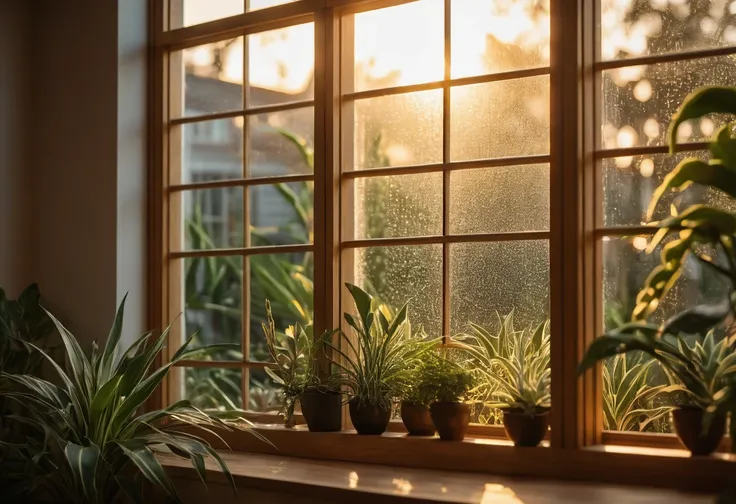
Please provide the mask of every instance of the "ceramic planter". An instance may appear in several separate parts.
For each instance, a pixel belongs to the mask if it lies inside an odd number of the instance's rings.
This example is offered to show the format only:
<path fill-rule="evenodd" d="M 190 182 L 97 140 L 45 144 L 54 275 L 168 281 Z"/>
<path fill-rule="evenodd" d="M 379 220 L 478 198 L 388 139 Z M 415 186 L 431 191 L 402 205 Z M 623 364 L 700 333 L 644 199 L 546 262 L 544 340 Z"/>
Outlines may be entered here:
<path fill-rule="evenodd" d="M 531 415 L 517 410 L 505 409 L 503 412 L 503 422 L 506 433 L 509 439 L 513 442 L 515 446 L 526 447 L 536 447 L 543 439 L 548 429 L 549 423 L 549 411 L 539 412 Z"/>
<path fill-rule="evenodd" d="M 352 398 L 349 403 L 349 407 L 351 420 L 358 434 L 365 435 L 378 435 L 383 434 L 386 430 L 390 420 L 391 412 L 390 408 L 385 409 L 379 405 L 360 404 L 356 398 Z"/>
<path fill-rule="evenodd" d="M 326 390 L 322 390 L 315 388 L 311 388 L 304 391 L 300 399 L 302 413 L 310 431 L 315 432 L 336 432 L 342 430 L 342 396 L 339 392 Z"/>
<path fill-rule="evenodd" d="M 691 451 L 691 455 L 709 455 L 715 451 L 725 434 L 726 422 L 726 415 L 719 415 L 713 418 L 708 430 L 704 435 L 703 432 L 703 411 L 701 408 L 689 406 L 682 406 L 672 411 L 672 415 L 674 427 L 677 436 L 684 446 Z"/>
<path fill-rule="evenodd" d="M 435 433 L 435 427 L 432 420 L 429 407 L 422 405 L 418 405 L 404 401 L 401 404 L 401 417 L 409 435 L 416 436 L 433 436 Z"/>
<path fill-rule="evenodd" d="M 430 405 L 430 412 L 433 423 L 439 435 L 440 439 L 448 441 L 461 441 L 465 438 L 470 420 L 470 405 L 456 402 L 436 402 Z"/>

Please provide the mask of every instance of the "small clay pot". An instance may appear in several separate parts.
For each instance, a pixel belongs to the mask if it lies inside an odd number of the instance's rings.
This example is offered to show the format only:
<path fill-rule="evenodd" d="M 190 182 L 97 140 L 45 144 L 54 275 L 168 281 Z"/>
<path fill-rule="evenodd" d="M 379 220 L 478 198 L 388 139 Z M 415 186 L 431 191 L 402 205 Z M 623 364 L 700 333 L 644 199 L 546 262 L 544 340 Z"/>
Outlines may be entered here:
<path fill-rule="evenodd" d="M 300 399 L 302 413 L 309 429 L 312 432 L 337 432 L 342 430 L 342 395 L 339 391 L 323 390 L 314 387 L 305 390 Z"/>
<path fill-rule="evenodd" d="M 390 420 L 391 412 L 390 408 L 385 409 L 379 405 L 361 404 L 357 398 L 352 398 L 349 403 L 350 416 L 354 427 L 359 435 L 382 435 L 386 430 Z"/>
<path fill-rule="evenodd" d="M 470 420 L 470 405 L 464 403 L 454 402 L 434 402 L 430 406 L 431 419 L 439 435 L 440 439 L 447 441 L 461 441 L 465 438 Z"/>
<path fill-rule="evenodd" d="M 505 409 L 503 412 L 503 422 L 506 434 L 516 447 L 535 447 L 542 441 L 549 427 L 549 411 L 540 412 L 530 415 L 519 410 Z"/>
<path fill-rule="evenodd" d="M 403 401 L 401 404 L 401 417 L 409 435 L 416 436 L 434 436 L 435 432 L 435 427 L 432 420 L 429 407 L 424 405 L 418 405 Z"/>
<path fill-rule="evenodd" d="M 709 427 L 707 433 L 703 434 L 703 416 L 704 412 L 701 408 L 690 406 L 681 406 L 672 411 L 672 415 L 674 427 L 677 436 L 684 446 L 691 451 L 691 455 L 710 455 L 715 451 L 725 434 L 726 422 L 726 414 L 717 415 L 713 418 Z"/>

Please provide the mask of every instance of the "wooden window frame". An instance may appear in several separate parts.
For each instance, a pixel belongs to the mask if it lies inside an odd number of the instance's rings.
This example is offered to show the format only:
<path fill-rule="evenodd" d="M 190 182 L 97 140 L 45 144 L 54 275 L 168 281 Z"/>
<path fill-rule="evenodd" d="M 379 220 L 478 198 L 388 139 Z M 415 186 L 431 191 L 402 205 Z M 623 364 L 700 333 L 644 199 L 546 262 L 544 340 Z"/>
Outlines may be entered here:
<path fill-rule="evenodd" d="M 600 46 L 597 18 L 601 0 L 551 0 L 550 68 L 517 71 L 453 80 L 449 73 L 449 0 L 445 0 L 445 75 L 442 81 L 377 90 L 344 92 L 341 70 L 341 16 L 411 2 L 416 0 L 304 0 L 183 28 L 167 30 L 169 0 L 150 0 L 150 167 L 150 326 L 162 328 L 181 311 L 172 299 L 182 286 L 167 266 L 171 260 L 200 255 L 239 255 L 310 250 L 315 256 L 315 296 L 315 332 L 340 325 L 342 305 L 343 251 L 365 246 L 439 244 L 443 246 L 443 330 L 449 335 L 449 243 L 544 239 L 549 240 L 552 386 L 552 403 L 549 447 L 535 453 L 483 440 L 503 436 L 500 427 L 472 427 L 470 435 L 478 438 L 450 446 L 412 440 L 418 454 L 407 455 L 407 463 L 375 454 L 365 442 L 354 441 L 356 449 L 345 455 L 334 452 L 335 435 L 265 428 L 261 431 L 284 441 L 279 453 L 301 455 L 309 445 L 323 458 L 432 467 L 433 463 L 421 458 L 449 453 L 456 458 L 465 453 L 470 457 L 455 467 L 462 470 L 492 470 L 502 473 L 562 476 L 560 470 L 523 462 L 527 457 L 561 461 L 567 468 L 593 466 L 601 472 L 611 468 L 635 482 L 643 479 L 632 472 L 667 466 L 673 475 L 705 474 L 696 461 L 681 458 L 675 436 L 603 432 L 600 366 L 579 378 L 576 367 L 589 343 L 594 339 L 602 322 L 601 253 L 597 245 L 602 237 L 652 233 L 646 226 L 613 228 L 599 226 L 601 158 L 666 153 L 667 147 L 640 147 L 600 150 L 600 75 L 605 70 L 626 66 L 667 62 L 736 53 L 736 47 L 599 62 Z M 443 142 L 443 163 L 355 171 L 345 170 L 345 141 L 352 151 L 352 136 L 345 136 L 345 100 L 434 89 L 443 89 L 443 139 L 449 137 L 449 90 L 456 85 L 490 82 L 536 75 L 550 75 L 550 151 L 548 155 L 461 162 L 450 162 L 448 141 Z M 242 36 L 313 21 L 315 29 L 315 95 L 312 101 L 242 110 L 196 117 L 181 117 L 169 122 L 172 104 L 182 99 L 170 86 L 176 51 L 234 36 Z M 290 176 L 173 185 L 166 168 L 178 162 L 169 146 L 178 142 L 169 124 L 178 126 L 198 120 L 234 117 L 311 106 L 315 109 L 315 168 L 313 176 Z M 176 211 L 176 195 L 185 189 L 246 188 L 252 185 L 304 180 L 315 180 L 315 237 L 322 237 L 309 245 L 198 251 L 172 251 L 170 237 L 180 218 Z M 545 232 L 462 235 L 449 234 L 448 201 L 449 175 L 453 170 L 548 162 L 550 166 L 550 230 Z M 443 172 L 443 235 L 375 240 L 343 240 L 341 216 L 345 214 L 350 195 L 343 189 L 358 177 Z M 707 461 L 709 481 L 725 481 L 732 470 L 728 455 Z M 232 446 L 255 451 L 268 450 L 239 435 L 230 439 Z M 149 405 L 160 408 L 169 396 L 171 384 L 166 381 Z M 651 456 L 647 450 L 626 452 L 633 446 L 668 449 L 674 456 Z M 478 459 L 482 448 L 512 466 L 506 467 Z M 693 143 L 684 147 L 694 151 L 708 146 L 704 143 Z M 253 415 L 255 419 L 276 422 L 272 415 Z M 686 482 L 669 480 L 663 486 L 687 486 Z M 389 441 L 377 441 L 395 446 L 395 436 L 388 435 Z M 607 445 L 623 445 L 619 451 L 606 449 Z M 171 341 L 180 341 L 181 334 L 173 331 Z M 249 393 L 244 372 L 243 395 Z M 243 366 L 241 362 L 222 366 Z"/>

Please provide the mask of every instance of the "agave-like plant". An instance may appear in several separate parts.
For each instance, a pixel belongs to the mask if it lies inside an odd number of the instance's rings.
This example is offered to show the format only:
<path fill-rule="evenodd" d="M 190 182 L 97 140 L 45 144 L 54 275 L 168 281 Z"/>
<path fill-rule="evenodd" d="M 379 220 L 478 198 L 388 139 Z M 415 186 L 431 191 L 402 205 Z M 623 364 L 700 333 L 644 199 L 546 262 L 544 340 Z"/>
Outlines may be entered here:
<path fill-rule="evenodd" d="M 661 399 L 664 394 L 674 392 L 680 388 L 669 383 L 652 386 L 649 382 L 650 374 L 657 361 L 646 357 L 638 352 L 633 354 L 617 355 L 606 360 L 603 369 L 603 397 L 604 429 L 615 431 L 646 431 L 651 429 L 666 418 L 673 409 L 672 405 L 655 402 Z"/>
<path fill-rule="evenodd" d="M 391 312 L 378 300 L 359 287 L 346 282 L 347 288 L 353 298 L 358 317 L 345 313 L 345 320 L 354 331 L 352 336 L 340 331 L 340 339 L 345 345 L 335 345 L 327 337 L 324 343 L 333 350 L 330 358 L 337 369 L 334 377 L 336 383 L 346 386 L 350 394 L 360 405 L 379 406 L 385 410 L 389 410 L 393 401 L 397 396 L 405 375 L 412 366 L 419 362 L 424 354 L 432 350 L 436 342 L 426 339 L 413 338 L 407 314 L 408 305 L 404 304 L 393 318 L 386 314 Z"/>
<path fill-rule="evenodd" d="M 500 328 L 499 333 L 495 335 L 475 324 L 471 324 L 474 333 L 462 337 L 462 346 L 469 354 L 482 378 L 482 388 L 487 403 L 490 407 L 517 410 L 527 414 L 543 411 L 550 407 L 550 345 L 549 322 L 543 322 L 533 329 L 514 330 L 512 312 L 501 320 L 499 315 Z"/>
<path fill-rule="evenodd" d="M 173 485 L 156 456 L 156 451 L 164 451 L 190 460 L 202 480 L 206 481 L 205 458 L 213 457 L 234 487 L 234 481 L 224 461 L 206 440 L 192 432 L 200 431 L 215 435 L 213 428 L 230 428 L 230 422 L 208 415 L 184 399 L 161 410 L 143 411 L 144 404 L 175 364 L 181 360 L 194 358 L 211 349 L 188 350 L 192 337 L 159 369 L 152 368 L 163 348 L 168 334 L 168 329 L 155 339 L 151 333 L 143 335 L 121 354 L 119 348 L 122 330 L 125 299 L 118 309 L 103 351 L 94 344 L 90 356 L 86 355 L 73 335 L 53 315 L 49 315 L 60 335 L 69 360 L 66 371 L 40 348 L 30 344 L 55 370 L 61 385 L 30 375 L 2 373 L 1 377 L 20 387 L 0 391 L 1 395 L 24 404 L 28 411 L 27 415 L 12 418 L 35 429 L 39 436 L 29 437 L 24 444 L 2 444 L 2 458 L 16 461 L 15 467 L 3 468 L 7 480 L 11 480 L 14 495 L 21 501 L 39 498 L 81 504 L 123 502 L 142 502 L 141 489 L 142 477 L 161 487 L 176 501 L 181 502 Z"/>

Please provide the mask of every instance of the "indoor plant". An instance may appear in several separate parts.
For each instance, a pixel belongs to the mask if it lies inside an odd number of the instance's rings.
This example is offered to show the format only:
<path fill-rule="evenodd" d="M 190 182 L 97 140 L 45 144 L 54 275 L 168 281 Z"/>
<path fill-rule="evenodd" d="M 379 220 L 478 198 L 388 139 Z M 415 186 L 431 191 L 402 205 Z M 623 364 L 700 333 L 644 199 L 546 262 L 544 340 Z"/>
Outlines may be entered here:
<path fill-rule="evenodd" d="M 409 435 L 416 436 L 433 436 L 436 430 L 431 417 L 429 406 L 434 399 L 434 391 L 421 386 L 424 367 L 424 362 L 416 362 L 407 369 L 400 382 L 398 397 L 400 401 L 400 412 L 403 423 Z"/>
<path fill-rule="evenodd" d="M 470 353 L 478 363 L 479 372 L 483 375 L 490 407 L 502 408 L 504 426 L 507 434 L 516 446 L 537 446 L 545 436 L 549 425 L 550 391 L 550 335 L 548 331 L 548 322 L 540 324 L 534 329 L 514 330 L 512 313 L 500 321 L 500 331 L 496 336 L 476 325 L 472 325 L 475 333 L 467 338 L 470 348 Z"/>
<path fill-rule="evenodd" d="M 470 406 L 466 401 L 469 393 L 474 385 L 474 376 L 460 365 L 432 352 L 425 355 L 424 360 L 419 369 L 419 396 L 431 401 L 430 408 L 431 419 L 441 439 L 449 441 L 462 441 L 465 437 L 470 420 Z"/>
<path fill-rule="evenodd" d="M 335 375 L 337 382 L 345 386 L 350 396 L 349 405 L 352 423 L 359 434 L 382 434 L 387 428 L 391 413 L 392 400 L 396 395 L 403 375 L 409 367 L 431 348 L 430 344 L 420 344 L 412 338 L 406 303 L 394 316 L 386 315 L 379 301 L 357 286 L 347 283 L 346 287 L 353 298 L 358 318 L 349 313 L 344 314 L 346 322 L 353 330 L 351 335 L 339 331 L 340 341 L 345 345 L 337 345 L 330 341 L 325 342 L 332 350 L 330 358 L 338 369 Z"/>
<path fill-rule="evenodd" d="M 89 356 L 85 354 L 72 334 L 49 314 L 59 333 L 67 355 L 68 365 L 66 371 L 37 346 L 29 344 L 57 373 L 60 385 L 29 375 L 3 373 L 2 377 L 21 388 L 4 388 L 0 394 L 25 405 L 28 411 L 26 416 L 14 418 L 37 431 L 22 444 L 2 444 L 2 460 L 11 455 L 19 464 L 1 469 L 10 482 L 3 490 L 4 495 L 25 502 L 50 499 L 54 502 L 93 503 L 104 502 L 141 502 L 142 477 L 162 488 L 179 503 L 177 492 L 154 453 L 159 450 L 189 459 L 200 477 L 205 480 L 205 458 L 215 459 L 233 486 L 234 482 L 223 460 L 205 440 L 182 428 L 200 429 L 212 434 L 215 427 L 227 428 L 231 424 L 202 412 L 183 399 L 161 410 L 141 411 L 143 405 L 162 381 L 172 366 L 181 360 L 194 358 L 210 349 L 187 350 L 192 337 L 174 354 L 169 362 L 157 369 L 151 369 L 166 342 L 168 329 L 155 339 L 151 333 L 143 335 L 124 352 L 119 351 L 125 300 L 118 310 L 104 349 L 100 350 L 95 343 Z"/>

